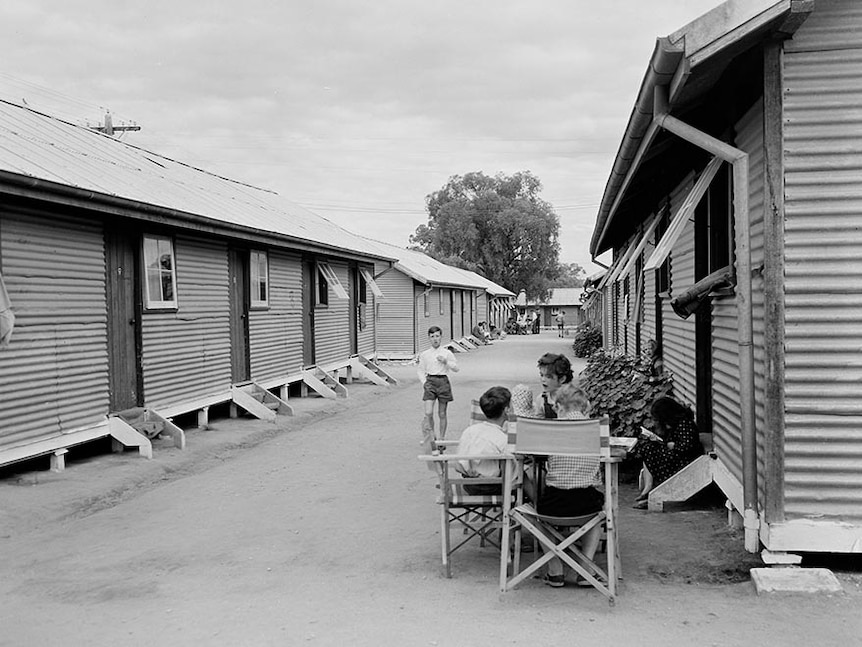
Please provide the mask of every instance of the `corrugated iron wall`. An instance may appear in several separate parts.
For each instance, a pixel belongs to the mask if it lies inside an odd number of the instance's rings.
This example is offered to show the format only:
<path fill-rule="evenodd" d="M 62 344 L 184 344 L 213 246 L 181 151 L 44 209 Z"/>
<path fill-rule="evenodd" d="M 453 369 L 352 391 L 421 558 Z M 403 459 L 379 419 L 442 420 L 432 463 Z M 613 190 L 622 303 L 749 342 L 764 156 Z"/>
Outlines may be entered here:
<path fill-rule="evenodd" d="M 167 312 L 144 312 L 142 319 L 142 360 L 145 404 L 150 407 L 157 408 L 200 398 L 229 390 L 231 382 L 227 246 L 223 243 L 177 235 L 175 242 L 176 271 L 178 310 Z"/>
<path fill-rule="evenodd" d="M 264 310 L 251 310 L 249 314 L 249 330 L 252 379 L 260 381 L 282 377 L 300 371 L 302 359 L 302 280 L 301 257 L 297 254 L 291 254 L 271 249 L 268 255 L 269 265 L 269 308 Z"/>
<path fill-rule="evenodd" d="M 393 269 L 375 279 L 386 297 L 376 302 L 376 323 L 378 334 L 377 342 L 379 351 L 382 355 L 407 356 L 416 352 L 415 340 L 413 279 L 400 271 Z M 377 274 L 386 267 L 378 264 L 375 270 Z"/>
<path fill-rule="evenodd" d="M 0 409 L 2 416 L 0 427 L 0 450 L 48 438 L 100 422 L 109 411 L 106 290 L 104 240 L 100 224 L 78 218 L 53 215 L 48 219 L 33 213 L 4 211 L 0 215 L 0 254 L 3 276 L 16 318 L 10 345 L 0 351 Z"/>
<path fill-rule="evenodd" d="M 315 357 L 317 365 L 325 365 L 346 360 L 350 355 L 350 334 L 349 329 L 351 313 L 350 308 L 350 299 L 337 299 L 334 292 L 330 287 L 328 306 L 315 308 L 315 338 L 316 352 Z M 330 261 L 330 265 L 345 289 L 350 294 L 349 266 L 344 262 Z"/>
<path fill-rule="evenodd" d="M 476 298 L 477 306 L 476 323 L 483 321 L 488 325 L 490 325 L 489 298 L 487 293 L 483 289 L 478 295 L 477 300 Z"/>
<path fill-rule="evenodd" d="M 862 520 L 862 313 L 862 130 L 859 125 L 862 102 L 862 4 L 848 1 L 817 2 L 815 10 L 791 41 L 786 41 L 784 58 L 785 106 L 786 349 L 785 510 L 788 518 L 826 515 L 834 518 Z"/>
<path fill-rule="evenodd" d="M 738 340 L 738 312 L 735 296 L 713 297 L 712 304 L 712 320 L 713 440 L 717 453 L 738 479 L 742 480 L 742 460 L 740 423 L 740 386 Z M 763 103 L 759 100 L 735 126 L 737 134 L 735 145 L 749 154 L 749 201 L 751 264 L 753 268 L 762 267 L 764 260 L 764 220 L 763 215 L 764 193 L 763 118 Z M 762 273 L 758 271 L 752 275 L 752 306 L 755 385 L 755 412 L 758 435 L 758 455 L 759 473 L 763 473 L 764 452 L 763 448 L 765 375 L 764 332 L 764 306 Z M 758 482 L 762 491 L 764 485 L 762 477 Z"/>
<path fill-rule="evenodd" d="M 674 396 L 695 409 L 696 398 L 695 351 L 695 316 L 683 319 L 676 315 L 671 308 L 670 299 L 664 299 L 662 304 L 663 308 L 663 357 L 666 368 L 674 375 Z M 670 257 L 670 288 L 672 296 L 677 296 L 695 283 L 694 249 L 694 223 L 690 220 L 674 245 Z M 673 217 L 692 187 L 692 181 L 688 179 L 675 189 L 671 196 L 671 216 Z"/>

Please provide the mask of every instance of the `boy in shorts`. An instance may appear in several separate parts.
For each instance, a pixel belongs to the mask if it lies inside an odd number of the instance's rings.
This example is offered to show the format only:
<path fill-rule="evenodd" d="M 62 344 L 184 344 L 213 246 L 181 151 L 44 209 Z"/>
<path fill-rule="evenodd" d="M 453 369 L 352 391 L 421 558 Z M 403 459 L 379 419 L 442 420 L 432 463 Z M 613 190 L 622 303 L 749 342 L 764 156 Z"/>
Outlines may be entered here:
<path fill-rule="evenodd" d="M 431 326 L 428 331 L 431 347 L 420 353 L 417 372 L 423 388 L 424 417 L 422 427 L 423 438 L 422 444 L 429 443 L 438 439 L 444 439 L 447 431 L 447 404 L 453 400 L 451 386 L 448 376 L 449 372 L 455 372 L 459 370 L 454 354 L 448 349 L 441 346 L 442 336 L 442 329 L 437 326 Z M 439 436 L 435 435 L 434 428 L 434 401 L 438 403 Z"/>

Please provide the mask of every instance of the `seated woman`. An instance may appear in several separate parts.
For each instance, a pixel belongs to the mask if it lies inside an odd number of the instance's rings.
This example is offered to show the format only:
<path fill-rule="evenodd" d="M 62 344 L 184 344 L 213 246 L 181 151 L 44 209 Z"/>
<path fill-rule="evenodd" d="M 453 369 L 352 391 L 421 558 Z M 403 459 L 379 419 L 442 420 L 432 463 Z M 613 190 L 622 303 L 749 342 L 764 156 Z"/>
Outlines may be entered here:
<path fill-rule="evenodd" d="M 647 509 L 649 492 L 652 488 L 668 479 L 703 453 L 703 449 L 691 409 L 669 397 L 660 397 L 655 400 L 651 406 L 650 412 L 655 425 L 655 433 L 644 429 L 638 441 L 630 450 L 631 454 L 642 459 L 645 467 L 644 486 L 634 505 L 636 509 Z"/>
<path fill-rule="evenodd" d="M 599 457 L 565 456 L 550 455 L 547 459 L 544 487 L 536 499 L 535 484 L 528 480 L 525 484 L 528 496 L 536 502 L 536 509 L 539 514 L 561 517 L 573 517 L 595 513 L 601 510 L 604 504 L 601 476 L 601 463 Z M 583 419 L 587 417 L 590 405 L 585 393 L 575 384 L 568 382 L 556 389 L 554 407 L 556 417 L 563 420 Z M 601 539 L 602 528 L 598 524 L 585 534 L 578 542 L 586 558 L 592 560 Z M 563 563 L 555 556 L 549 561 L 544 582 L 554 588 L 563 587 L 565 583 Z M 575 583 L 580 586 L 591 586 L 588 582 L 579 578 Z"/>

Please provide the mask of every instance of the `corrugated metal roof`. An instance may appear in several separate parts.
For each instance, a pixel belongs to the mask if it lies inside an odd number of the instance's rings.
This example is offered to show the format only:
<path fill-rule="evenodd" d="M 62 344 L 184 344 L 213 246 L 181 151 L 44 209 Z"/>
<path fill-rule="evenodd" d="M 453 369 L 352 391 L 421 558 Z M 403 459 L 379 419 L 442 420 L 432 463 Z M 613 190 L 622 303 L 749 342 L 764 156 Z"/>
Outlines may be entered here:
<path fill-rule="evenodd" d="M 416 280 L 426 284 L 482 289 L 486 287 L 485 279 L 474 274 L 470 276 L 462 270 L 442 263 L 422 252 L 414 250 L 409 250 L 376 240 L 365 238 L 365 242 L 373 248 L 376 248 L 381 255 L 387 254 L 396 259 L 395 267 Z"/>
<path fill-rule="evenodd" d="M 615 245 L 610 234 L 617 220 L 623 221 L 627 207 L 639 210 L 643 199 L 633 199 L 634 207 L 621 204 L 628 195 L 636 193 L 636 186 L 650 185 L 654 180 L 640 171 L 651 156 L 659 157 L 665 141 L 656 134 L 661 130 L 653 123 L 654 91 L 656 87 L 675 88 L 676 95 L 670 97 L 671 111 L 683 107 L 688 110 L 702 102 L 721 77 L 722 65 L 740 50 L 753 45 L 774 29 L 795 28 L 811 8 L 805 5 L 793 6 L 789 0 L 729 0 L 698 18 L 666 38 L 658 38 L 604 191 L 590 245 L 591 252 L 595 257 Z M 797 16 L 796 22 L 783 23 L 791 12 Z M 664 173 L 666 169 L 664 164 L 659 164 L 657 173 Z M 634 227 L 629 221 L 625 226 Z"/>
<path fill-rule="evenodd" d="M 102 134 L 4 101 L 0 101 L 0 171 L 93 193 L 94 204 L 101 197 L 110 197 L 158 207 L 168 210 L 201 218 L 215 226 L 222 225 L 236 226 L 325 247 L 393 259 L 367 248 L 363 238 L 296 204 L 275 193 L 215 175 Z"/>
<path fill-rule="evenodd" d="M 583 292 L 583 288 L 551 288 L 549 298 L 541 303 L 542 305 L 553 306 L 576 306 L 581 304 L 581 295 Z"/>
<path fill-rule="evenodd" d="M 454 268 L 466 275 L 468 279 L 476 282 L 485 287 L 486 292 L 493 296 L 508 296 L 515 297 L 514 293 L 475 272 L 459 268 Z"/>

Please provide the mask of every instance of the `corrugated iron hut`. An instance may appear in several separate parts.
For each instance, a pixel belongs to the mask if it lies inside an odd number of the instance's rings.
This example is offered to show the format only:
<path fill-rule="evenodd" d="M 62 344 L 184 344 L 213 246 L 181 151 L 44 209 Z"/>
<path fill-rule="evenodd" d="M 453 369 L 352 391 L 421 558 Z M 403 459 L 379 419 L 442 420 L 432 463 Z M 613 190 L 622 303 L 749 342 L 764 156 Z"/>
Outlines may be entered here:
<path fill-rule="evenodd" d="M 509 290 L 482 276 L 475 272 L 458 268 L 460 272 L 464 273 L 470 281 L 484 286 L 484 290 L 478 291 L 476 296 L 477 302 L 477 322 L 485 322 L 496 327 L 499 331 L 503 331 L 510 312 L 514 307 L 515 294 Z"/>
<path fill-rule="evenodd" d="M 181 446 L 183 433 L 167 419 L 196 410 L 203 426 L 209 405 L 231 401 L 264 418 L 290 409 L 284 401 L 289 383 L 304 382 L 328 396 L 345 390 L 333 372 L 367 371 L 360 356 L 375 354 L 373 269 L 387 264 L 386 256 L 366 249 L 362 239 L 268 191 L 222 178 L 83 128 L 0 101 L 0 270 L 16 321 L 9 344 L 0 350 L 0 464 L 53 452 L 61 466 L 63 448 L 107 435 L 149 454 L 151 444 L 143 430 L 169 432 Z M 132 411 L 131 417 L 110 414 Z"/>
<path fill-rule="evenodd" d="M 707 481 L 719 483 L 733 508 L 744 515 L 747 550 L 855 552 L 862 550 L 862 406 L 860 379 L 862 360 L 862 131 L 859 126 L 862 92 L 862 7 L 853 0 L 782 1 L 751 0 L 725 3 L 656 44 L 603 196 L 591 245 L 593 256 L 613 249 L 615 262 L 602 282 L 606 344 L 634 354 L 655 338 L 675 379 L 675 394 L 695 407 L 702 430 L 712 431 L 716 460 L 705 462 L 702 472 L 668 482 L 667 496 L 685 496 Z"/>
<path fill-rule="evenodd" d="M 458 341 L 469 335 L 472 328 L 478 322 L 477 293 L 485 294 L 485 284 L 457 269 L 444 264 L 419 251 L 403 249 L 383 242 L 366 240 L 382 256 L 391 256 L 397 259 L 391 269 L 379 263 L 375 279 L 386 297 L 377 303 L 376 320 L 378 332 L 377 350 L 380 358 L 397 359 L 410 358 L 430 346 L 427 329 L 435 325 L 442 329 L 444 342 L 455 343 L 461 350 L 475 347 L 471 345 L 457 345 Z"/>

